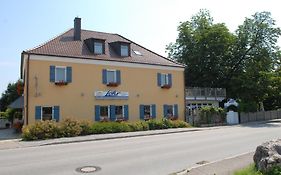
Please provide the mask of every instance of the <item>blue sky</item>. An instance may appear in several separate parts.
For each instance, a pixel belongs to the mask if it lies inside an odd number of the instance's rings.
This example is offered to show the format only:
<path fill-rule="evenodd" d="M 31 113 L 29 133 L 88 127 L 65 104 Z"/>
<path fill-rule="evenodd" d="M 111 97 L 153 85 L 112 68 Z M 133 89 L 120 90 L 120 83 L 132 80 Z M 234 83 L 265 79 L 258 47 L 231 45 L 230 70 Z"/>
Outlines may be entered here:
<path fill-rule="evenodd" d="M 177 27 L 181 21 L 189 20 L 191 16 L 197 13 L 199 9 L 206 8 L 210 11 L 216 22 L 224 22 L 232 32 L 244 21 L 245 17 L 249 17 L 256 12 L 267 11 L 271 12 L 279 27 L 281 27 L 281 19 L 280 2 L 277 0 L 269 0 L 265 1 L 259 0 L 235 0 L 230 1 L 214 0 L 198 0 L 194 1 L 180 0 L 83 0 L 79 1 L 75 0 L 47 0 L 49 1 L 27 0 L 23 1 L 19 0 L 1 0 L 0 9 L 0 93 L 4 91 L 8 83 L 16 81 L 20 75 L 19 71 L 20 67 L 20 56 L 22 51 L 36 46 L 73 27 L 73 19 L 77 16 L 82 17 L 82 28 L 86 29 L 120 34 L 166 57 L 165 49 L 166 45 L 175 41 L 177 34 Z M 279 47 L 281 45 L 279 39 Z"/>

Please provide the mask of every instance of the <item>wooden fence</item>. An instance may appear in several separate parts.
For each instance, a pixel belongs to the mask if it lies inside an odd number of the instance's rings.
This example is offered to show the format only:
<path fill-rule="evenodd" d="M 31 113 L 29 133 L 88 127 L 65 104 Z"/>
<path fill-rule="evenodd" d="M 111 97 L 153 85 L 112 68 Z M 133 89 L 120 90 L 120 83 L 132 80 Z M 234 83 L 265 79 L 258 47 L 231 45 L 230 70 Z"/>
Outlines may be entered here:
<path fill-rule="evenodd" d="M 256 121 L 263 121 L 275 119 L 281 119 L 281 110 L 274 110 L 272 111 L 264 111 L 249 113 L 243 113 L 245 112 L 240 113 L 240 123 L 244 123 Z"/>

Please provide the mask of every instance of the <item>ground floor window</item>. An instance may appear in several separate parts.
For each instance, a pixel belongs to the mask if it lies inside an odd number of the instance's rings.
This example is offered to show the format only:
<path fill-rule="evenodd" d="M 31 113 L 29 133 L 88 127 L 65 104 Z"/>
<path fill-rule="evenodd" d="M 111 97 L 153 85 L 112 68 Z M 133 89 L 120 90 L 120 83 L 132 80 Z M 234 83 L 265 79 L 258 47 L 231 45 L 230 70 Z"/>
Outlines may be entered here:
<path fill-rule="evenodd" d="M 123 112 L 124 114 L 123 110 L 123 106 L 115 106 L 115 116 L 117 120 L 123 119 L 124 117 Z"/>
<path fill-rule="evenodd" d="M 44 121 L 48 120 L 52 120 L 53 118 L 53 108 L 51 107 L 42 107 L 42 120 Z"/>
<path fill-rule="evenodd" d="M 110 117 L 109 112 L 109 106 L 100 106 L 100 120 L 103 121 L 108 121 L 109 119 L 109 115 Z"/>
<path fill-rule="evenodd" d="M 151 113 L 152 109 L 151 111 L 151 105 L 144 105 L 144 119 L 148 119 L 152 116 Z"/>
<path fill-rule="evenodd" d="M 164 105 L 164 117 L 172 119 L 177 119 L 178 117 L 178 105 L 176 104 L 172 105 Z"/>
<path fill-rule="evenodd" d="M 127 105 L 113 105 L 105 106 L 95 105 L 95 121 L 119 121 L 128 120 L 129 114 L 129 106 Z"/>

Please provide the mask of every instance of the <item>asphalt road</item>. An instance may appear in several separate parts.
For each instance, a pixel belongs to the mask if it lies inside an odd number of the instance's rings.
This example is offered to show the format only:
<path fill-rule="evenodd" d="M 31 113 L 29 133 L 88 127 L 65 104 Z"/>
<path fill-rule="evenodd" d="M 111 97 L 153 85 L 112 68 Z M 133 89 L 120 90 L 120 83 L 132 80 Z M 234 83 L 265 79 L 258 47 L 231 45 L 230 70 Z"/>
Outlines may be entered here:
<path fill-rule="evenodd" d="M 255 150 L 256 146 L 271 139 L 276 139 L 281 137 L 281 123 L 270 123 L 257 125 L 224 127 L 221 129 L 171 134 L 120 139 L 98 141 L 45 146 L 4 150 L 0 150 L 0 175 L 44 175 L 48 174 L 67 175 L 82 175 L 82 173 L 76 172 L 76 168 L 90 165 L 99 166 L 101 170 L 91 174 L 102 175 L 156 175 L 169 174 L 193 166 L 200 161 L 206 161 L 210 162 L 233 156 Z"/>

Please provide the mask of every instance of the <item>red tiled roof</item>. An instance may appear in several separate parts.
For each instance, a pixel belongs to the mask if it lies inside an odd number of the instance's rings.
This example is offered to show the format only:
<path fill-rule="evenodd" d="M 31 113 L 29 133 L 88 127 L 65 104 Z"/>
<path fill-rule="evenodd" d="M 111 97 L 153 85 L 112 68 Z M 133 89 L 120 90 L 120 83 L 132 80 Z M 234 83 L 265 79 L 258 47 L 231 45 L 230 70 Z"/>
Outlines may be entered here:
<path fill-rule="evenodd" d="M 168 59 L 153 52 L 131 41 L 120 35 L 86 30 L 81 30 L 81 41 L 75 41 L 73 35 L 74 31 L 75 30 L 71 29 L 49 41 L 33 49 L 25 51 L 26 53 L 44 55 L 60 56 L 69 57 L 89 59 L 103 60 L 114 61 L 127 62 L 147 64 L 160 65 L 170 66 L 177 67 L 184 67 L 184 65 Z M 104 39 L 105 41 L 105 54 L 101 55 L 95 55 L 89 51 L 84 41 L 84 40 L 89 38 Z M 131 43 L 131 52 L 131 56 L 127 57 L 121 57 L 116 54 L 109 45 L 109 43 L 119 41 L 127 42 Z M 142 56 L 135 54 L 132 50 L 135 50 L 141 52 Z"/>

